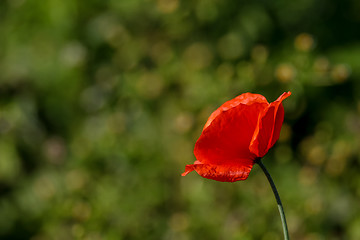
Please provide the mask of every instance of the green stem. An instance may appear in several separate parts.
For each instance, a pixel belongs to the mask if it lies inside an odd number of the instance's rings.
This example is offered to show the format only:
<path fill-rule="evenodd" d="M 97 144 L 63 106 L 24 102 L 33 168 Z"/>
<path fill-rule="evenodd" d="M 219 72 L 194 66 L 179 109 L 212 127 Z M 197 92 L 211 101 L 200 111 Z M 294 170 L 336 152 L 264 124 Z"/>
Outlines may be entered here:
<path fill-rule="evenodd" d="M 284 239 L 287 240 L 289 240 L 289 235 L 286 220 L 284 210 L 278 192 L 274 183 L 269 172 L 267 170 L 261 161 L 261 159 L 260 158 L 257 162 L 263 171 L 267 178 L 270 184 L 276 199 L 281 218 L 284 235 Z"/>

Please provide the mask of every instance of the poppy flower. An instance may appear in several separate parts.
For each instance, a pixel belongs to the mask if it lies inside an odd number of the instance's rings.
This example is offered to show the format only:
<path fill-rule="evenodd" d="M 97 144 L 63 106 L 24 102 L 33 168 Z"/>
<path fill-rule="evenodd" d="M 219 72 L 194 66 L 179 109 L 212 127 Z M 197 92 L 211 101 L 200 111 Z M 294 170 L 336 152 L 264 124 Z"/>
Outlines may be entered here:
<path fill-rule="evenodd" d="M 247 179 L 254 164 L 265 155 L 278 139 L 283 121 L 284 117 L 284 110 L 282 105 L 282 101 L 291 95 L 291 92 L 284 92 L 278 99 L 271 103 L 268 103 L 265 97 L 259 94 L 245 93 L 231 100 L 226 102 L 210 115 L 199 138 L 195 144 L 194 153 L 197 160 L 192 164 L 186 166 L 183 176 L 195 170 L 202 177 L 224 182 L 233 182 Z"/>

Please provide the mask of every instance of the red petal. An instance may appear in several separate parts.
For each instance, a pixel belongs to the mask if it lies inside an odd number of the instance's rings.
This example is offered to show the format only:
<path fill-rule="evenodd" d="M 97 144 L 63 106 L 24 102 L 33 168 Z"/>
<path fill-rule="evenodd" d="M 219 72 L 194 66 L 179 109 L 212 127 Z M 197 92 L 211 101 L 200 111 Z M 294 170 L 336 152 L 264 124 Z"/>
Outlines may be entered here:
<path fill-rule="evenodd" d="M 224 182 L 233 182 L 241 180 L 245 180 L 248 177 L 253 165 L 244 166 L 244 165 L 237 166 L 235 165 L 221 165 L 203 164 L 197 161 L 195 163 L 191 165 L 187 165 L 185 171 L 182 175 L 183 176 L 187 175 L 190 172 L 194 170 L 200 175 L 205 178 L 211 179 Z"/>
<path fill-rule="evenodd" d="M 263 157 L 274 144 L 278 140 L 284 116 L 284 110 L 282 105 L 282 101 L 292 94 L 290 92 L 286 92 L 281 95 L 277 100 L 270 104 L 264 110 L 259 116 L 259 119 L 252 138 L 249 148 L 252 153 L 259 157 Z"/>
<path fill-rule="evenodd" d="M 267 104 L 262 102 L 258 103 L 256 102 L 250 105 L 239 104 L 225 111 L 220 112 L 208 127 L 204 129 L 200 137 L 195 145 L 194 153 L 197 160 L 204 164 L 227 165 L 242 165 L 246 158 L 246 165 L 253 162 L 256 157 L 256 155 L 250 152 L 249 147 L 258 119 L 258 115 L 263 111 Z"/>
<path fill-rule="evenodd" d="M 185 172 L 181 174 L 183 175 L 181 176 L 185 176 L 189 173 L 195 170 L 194 165 L 199 161 L 195 161 L 195 163 L 194 164 L 186 165 L 185 168 Z"/>
<path fill-rule="evenodd" d="M 211 114 L 206 123 L 203 129 L 207 128 L 216 117 L 223 112 L 228 110 L 234 107 L 236 107 L 240 104 L 249 105 L 256 103 L 261 103 L 268 104 L 268 103 L 265 97 L 259 94 L 245 93 L 244 93 L 231 100 L 228 101 L 223 104 L 215 111 Z"/>

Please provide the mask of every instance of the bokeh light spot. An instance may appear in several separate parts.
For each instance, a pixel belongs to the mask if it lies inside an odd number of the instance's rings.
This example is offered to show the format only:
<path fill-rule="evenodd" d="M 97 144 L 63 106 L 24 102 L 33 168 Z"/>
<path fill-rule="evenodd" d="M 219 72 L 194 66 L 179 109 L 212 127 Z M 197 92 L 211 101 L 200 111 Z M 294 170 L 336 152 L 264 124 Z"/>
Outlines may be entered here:
<path fill-rule="evenodd" d="M 295 43 L 294 43 L 297 50 L 303 51 L 306 52 L 311 50 L 314 46 L 314 40 L 312 36 L 310 34 L 306 33 L 301 33 L 303 34 L 299 34 L 295 39 Z"/>
<path fill-rule="evenodd" d="M 287 63 L 283 63 L 278 65 L 275 71 L 275 75 L 277 79 L 281 82 L 285 83 L 289 82 L 294 79 L 296 75 L 296 71 L 293 65 Z"/>

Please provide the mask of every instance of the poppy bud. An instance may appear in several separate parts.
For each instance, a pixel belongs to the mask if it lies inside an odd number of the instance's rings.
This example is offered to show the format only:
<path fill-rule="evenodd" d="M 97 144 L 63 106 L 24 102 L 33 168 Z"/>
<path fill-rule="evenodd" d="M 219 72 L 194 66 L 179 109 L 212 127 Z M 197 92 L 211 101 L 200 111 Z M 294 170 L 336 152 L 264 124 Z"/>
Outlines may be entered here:
<path fill-rule="evenodd" d="M 268 103 L 265 97 L 259 94 L 245 93 L 231 100 L 226 102 L 211 114 L 205 125 L 201 134 L 195 145 L 194 153 L 197 160 L 192 164 L 186 166 L 183 176 L 195 170 L 202 177 L 224 182 L 233 182 L 247 179 L 250 172 L 257 159 L 263 157 L 279 138 L 280 132 L 284 117 L 284 110 L 282 105 L 282 101 L 292 94 L 289 92 L 284 92 L 278 99 L 271 103 Z"/>

